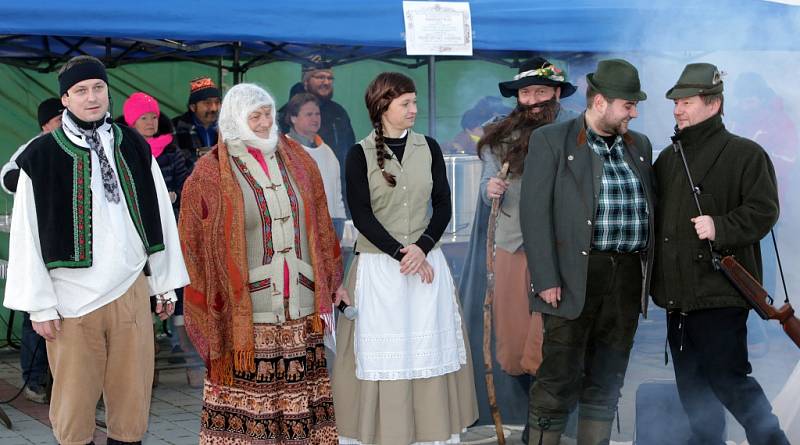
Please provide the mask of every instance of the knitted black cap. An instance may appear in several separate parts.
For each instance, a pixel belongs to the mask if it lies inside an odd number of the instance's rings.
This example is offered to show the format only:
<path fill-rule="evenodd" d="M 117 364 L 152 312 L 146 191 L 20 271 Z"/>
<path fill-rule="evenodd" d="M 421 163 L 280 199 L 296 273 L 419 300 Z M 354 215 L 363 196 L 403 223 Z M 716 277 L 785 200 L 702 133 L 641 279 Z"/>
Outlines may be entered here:
<path fill-rule="evenodd" d="M 63 112 L 64 108 L 60 99 L 54 98 L 47 98 L 39 104 L 37 112 L 38 116 L 38 120 L 40 127 L 43 126 L 53 118 L 59 115 Z"/>

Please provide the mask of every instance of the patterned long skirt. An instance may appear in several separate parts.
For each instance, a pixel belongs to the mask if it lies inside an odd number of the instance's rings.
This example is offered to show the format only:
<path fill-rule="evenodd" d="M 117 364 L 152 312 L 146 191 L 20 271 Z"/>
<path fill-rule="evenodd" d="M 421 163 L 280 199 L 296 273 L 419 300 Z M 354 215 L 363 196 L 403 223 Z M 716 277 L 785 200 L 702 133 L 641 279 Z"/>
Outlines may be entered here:
<path fill-rule="evenodd" d="M 330 379 L 327 371 L 323 335 L 312 332 L 310 316 L 279 325 L 269 324 L 258 324 L 254 326 L 255 335 L 256 373 L 235 373 L 232 386 L 217 385 L 206 380 L 204 388 L 203 405 L 201 420 L 200 444 L 289 444 L 293 445 L 310 444 L 338 444 Z"/>

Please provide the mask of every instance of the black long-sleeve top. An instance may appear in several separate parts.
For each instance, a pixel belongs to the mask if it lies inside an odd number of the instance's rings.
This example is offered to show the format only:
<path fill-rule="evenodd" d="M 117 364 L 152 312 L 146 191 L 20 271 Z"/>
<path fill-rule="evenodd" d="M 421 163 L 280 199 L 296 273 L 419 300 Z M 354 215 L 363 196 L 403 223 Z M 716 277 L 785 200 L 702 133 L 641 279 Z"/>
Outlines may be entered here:
<path fill-rule="evenodd" d="M 393 238 L 378 220 L 372 210 L 367 173 L 367 165 L 363 147 L 357 143 L 348 152 L 345 168 L 347 202 L 355 226 L 374 246 L 399 261 L 405 256 L 400 251 L 404 246 Z M 435 139 L 425 136 L 426 141 L 430 149 L 432 158 L 431 171 L 433 183 L 431 195 L 432 215 L 427 227 L 415 244 L 426 254 L 431 251 L 443 234 L 452 217 L 450 187 L 447 179 L 446 168 L 441 149 Z M 384 141 L 401 165 L 407 138 L 407 134 L 402 138 L 385 138 Z"/>

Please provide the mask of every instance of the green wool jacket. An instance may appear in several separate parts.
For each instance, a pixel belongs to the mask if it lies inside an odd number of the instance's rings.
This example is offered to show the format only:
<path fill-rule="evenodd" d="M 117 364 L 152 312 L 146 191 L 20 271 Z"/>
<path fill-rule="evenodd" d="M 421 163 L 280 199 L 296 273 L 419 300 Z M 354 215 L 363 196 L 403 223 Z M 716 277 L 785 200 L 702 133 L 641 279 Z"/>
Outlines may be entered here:
<path fill-rule="evenodd" d="M 774 168 L 765 150 L 753 141 L 733 135 L 725 129 L 720 114 L 678 132 L 674 138 L 681 141 L 694 182 L 700 189 L 699 199 L 703 212 L 713 218 L 716 234 L 713 248 L 722 255 L 733 255 L 752 274 L 760 281 L 762 275 L 759 243 L 777 221 L 779 213 L 778 193 Z M 748 307 L 747 303 L 721 272 L 713 270 L 707 241 L 699 240 L 690 219 L 698 215 L 680 156 L 670 144 L 661 152 L 654 166 L 658 185 L 659 203 L 656 220 L 656 259 L 654 264 L 652 294 L 655 303 L 667 309 L 688 312 L 696 310 L 729 307 Z"/>

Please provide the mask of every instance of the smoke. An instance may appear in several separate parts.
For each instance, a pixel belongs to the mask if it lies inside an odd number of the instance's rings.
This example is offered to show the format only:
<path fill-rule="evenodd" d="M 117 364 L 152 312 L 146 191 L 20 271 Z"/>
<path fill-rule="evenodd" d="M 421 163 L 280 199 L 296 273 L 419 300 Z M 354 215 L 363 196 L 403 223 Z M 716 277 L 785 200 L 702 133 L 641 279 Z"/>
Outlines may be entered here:
<path fill-rule="evenodd" d="M 510 80 L 518 70 L 494 63 L 481 61 L 466 61 L 437 61 L 437 140 L 442 143 L 452 140 L 455 135 L 461 131 L 461 120 L 464 113 L 471 109 L 483 98 L 487 96 L 499 98 L 510 108 L 516 106 L 516 100 L 502 98 L 498 89 L 498 82 Z"/>
<path fill-rule="evenodd" d="M 680 2 L 685 8 L 673 6 L 659 13 L 650 11 L 632 19 L 639 25 L 621 27 L 618 50 L 603 54 L 594 54 L 591 61 L 569 68 L 592 71 L 596 60 L 613 57 L 626 58 L 639 69 L 643 89 L 649 98 L 638 105 L 640 117 L 631 123 L 631 128 L 648 135 L 656 152 L 666 147 L 673 132 L 672 101 L 665 98 L 666 91 L 674 85 L 686 64 L 696 62 L 714 63 L 724 73 L 725 97 L 723 122 L 730 131 L 759 143 L 770 156 L 775 167 L 780 195 L 781 215 L 775 229 L 789 296 L 795 308 L 800 307 L 800 238 L 793 233 L 800 225 L 800 195 L 794 193 L 800 183 L 800 90 L 796 86 L 800 65 L 797 38 L 800 27 L 800 7 L 789 7 L 758 1 L 722 1 L 691 4 Z M 797 347 L 786 337 L 775 321 L 765 322 L 752 313 L 748 323 L 748 347 L 754 375 L 771 401 L 782 390 L 800 357 Z M 664 337 L 653 336 L 653 328 L 664 328 L 663 311 L 656 308 L 648 321 L 641 323 L 633 353 L 621 407 L 630 406 L 637 385 L 645 375 L 667 377 L 672 367 L 663 368 Z M 762 243 L 764 286 L 775 299 L 776 306 L 782 306 L 784 295 L 772 241 L 767 237 Z M 744 433 L 737 421 L 728 415 L 728 437 L 738 443 L 744 440 Z M 631 42 L 637 42 L 638 50 L 630 51 Z M 666 7 L 656 0 L 654 8 Z"/>
<path fill-rule="evenodd" d="M 675 124 L 672 114 L 673 102 L 665 98 L 666 91 L 674 85 L 686 64 L 697 62 L 714 63 L 725 73 L 725 124 L 733 133 L 757 141 L 769 154 L 775 167 L 780 192 L 781 214 L 776 230 L 789 295 L 794 307 L 800 309 L 800 238 L 792 232 L 800 226 L 800 195 L 792 193 L 800 184 L 800 92 L 796 85 L 800 67 L 800 54 L 797 37 L 800 33 L 800 8 L 759 1 L 729 0 L 698 2 L 653 0 L 636 2 L 642 9 L 622 7 L 614 20 L 597 19 L 598 32 L 614 32 L 617 45 L 602 53 L 538 53 L 566 68 L 571 82 L 579 87 L 578 92 L 561 103 L 567 108 L 581 112 L 585 107 L 585 74 L 594 70 L 599 59 L 621 57 L 637 66 L 648 99 L 639 104 L 639 118 L 631 122 L 631 128 L 648 136 L 656 152 L 667 146 Z M 663 366 L 666 329 L 663 310 L 652 307 L 649 319 L 640 323 L 620 406 L 623 433 L 614 439 L 631 440 L 636 390 L 640 383 L 653 378 L 675 378 L 671 366 Z M 800 357 L 797 348 L 783 333 L 776 321 L 765 322 L 752 314 L 748 324 L 748 347 L 754 375 L 771 401 L 782 390 Z M 438 83 L 454 82 L 453 108 L 465 111 L 483 94 L 496 94 L 496 83 L 510 79 L 517 71 L 506 68 L 489 70 L 484 62 L 469 62 L 453 79 L 438 75 Z M 771 240 L 766 239 L 762 246 L 764 285 L 780 306 L 784 297 Z M 728 437 L 739 442 L 744 441 L 744 433 L 736 421 L 728 417 Z M 587 42 L 587 51 L 596 46 L 595 42 Z M 447 133 L 439 123 L 440 135 Z"/>

